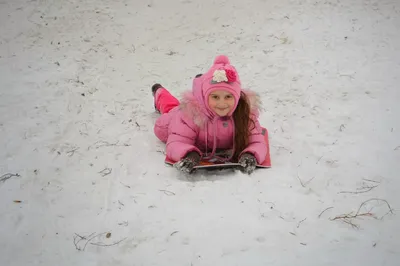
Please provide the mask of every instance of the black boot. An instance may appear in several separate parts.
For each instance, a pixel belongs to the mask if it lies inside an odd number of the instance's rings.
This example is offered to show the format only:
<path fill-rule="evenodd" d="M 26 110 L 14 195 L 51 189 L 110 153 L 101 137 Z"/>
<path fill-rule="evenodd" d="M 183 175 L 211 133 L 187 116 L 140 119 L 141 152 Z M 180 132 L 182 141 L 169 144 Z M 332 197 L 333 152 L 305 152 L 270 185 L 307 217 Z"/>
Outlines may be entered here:
<path fill-rule="evenodd" d="M 162 85 L 157 83 L 153 85 L 151 89 L 152 89 L 152 93 L 154 100 L 154 107 L 156 112 L 160 113 L 160 112 L 157 108 L 155 102 L 155 97 L 154 99 L 157 90 L 160 88 L 162 88 Z"/>
<path fill-rule="evenodd" d="M 156 91 L 160 88 L 162 88 L 162 85 L 157 83 L 152 86 L 152 92 L 154 98 Z"/>

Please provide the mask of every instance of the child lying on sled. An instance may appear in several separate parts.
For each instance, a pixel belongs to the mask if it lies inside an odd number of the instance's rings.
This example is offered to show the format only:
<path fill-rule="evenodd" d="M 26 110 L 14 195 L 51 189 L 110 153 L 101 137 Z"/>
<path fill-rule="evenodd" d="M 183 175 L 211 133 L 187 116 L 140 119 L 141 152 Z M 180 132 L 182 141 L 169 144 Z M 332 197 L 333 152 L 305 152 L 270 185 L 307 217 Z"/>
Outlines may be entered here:
<path fill-rule="evenodd" d="M 261 164 L 266 158 L 268 151 L 268 147 L 258 120 L 259 108 L 259 99 L 254 92 L 242 90 L 241 83 L 237 71 L 226 56 L 222 55 L 216 57 L 212 66 L 206 73 L 197 75 L 194 79 L 192 91 L 185 93 L 181 103 L 161 85 L 156 83 L 152 86 L 155 108 L 162 114 L 155 123 L 154 130 L 155 135 L 166 144 L 167 157 L 177 162 L 175 166 L 179 169 L 186 172 L 192 172 L 194 167 L 199 164 L 200 160 L 218 157 L 222 161 L 238 161 L 243 171 L 249 174 L 255 170 L 257 164 Z M 217 150 L 231 150 L 229 157 L 219 157 L 215 154 Z"/>

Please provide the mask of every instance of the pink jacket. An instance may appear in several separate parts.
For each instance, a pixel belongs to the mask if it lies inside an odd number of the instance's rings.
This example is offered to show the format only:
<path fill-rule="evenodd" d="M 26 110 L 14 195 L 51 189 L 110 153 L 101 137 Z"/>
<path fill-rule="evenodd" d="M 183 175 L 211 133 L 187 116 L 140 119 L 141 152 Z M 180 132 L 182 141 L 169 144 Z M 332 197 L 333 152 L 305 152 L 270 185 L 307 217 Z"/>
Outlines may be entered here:
<path fill-rule="evenodd" d="M 207 152 L 217 149 L 232 149 L 234 140 L 234 124 L 232 118 L 222 118 L 217 116 L 213 117 L 205 110 L 203 101 L 198 88 L 194 85 L 193 92 L 188 92 L 184 94 L 181 104 L 173 109 L 169 112 L 161 115 L 155 123 L 154 132 L 157 137 L 166 144 L 166 152 L 168 157 L 175 161 L 181 160 L 189 151 L 197 151 L 203 156 Z M 267 152 L 267 146 L 265 142 L 264 137 L 261 133 L 262 130 L 258 120 L 259 106 L 259 100 L 255 93 L 248 91 L 243 91 L 248 96 L 252 112 L 252 118 L 255 122 L 255 126 L 251 131 L 248 147 L 241 153 L 248 152 L 254 155 L 258 163 L 262 163 L 265 160 Z"/>

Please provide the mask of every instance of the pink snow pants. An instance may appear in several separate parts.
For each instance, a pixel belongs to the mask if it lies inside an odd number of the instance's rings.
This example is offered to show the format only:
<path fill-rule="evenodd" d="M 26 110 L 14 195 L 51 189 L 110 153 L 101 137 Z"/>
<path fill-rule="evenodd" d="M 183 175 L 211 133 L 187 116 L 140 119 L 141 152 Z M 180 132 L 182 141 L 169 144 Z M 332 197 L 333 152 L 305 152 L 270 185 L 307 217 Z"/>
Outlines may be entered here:
<path fill-rule="evenodd" d="M 156 91 L 155 98 L 155 107 L 159 110 L 161 114 L 168 113 L 170 110 L 174 108 L 180 104 L 178 100 L 165 89 L 166 88 L 161 87 Z"/>

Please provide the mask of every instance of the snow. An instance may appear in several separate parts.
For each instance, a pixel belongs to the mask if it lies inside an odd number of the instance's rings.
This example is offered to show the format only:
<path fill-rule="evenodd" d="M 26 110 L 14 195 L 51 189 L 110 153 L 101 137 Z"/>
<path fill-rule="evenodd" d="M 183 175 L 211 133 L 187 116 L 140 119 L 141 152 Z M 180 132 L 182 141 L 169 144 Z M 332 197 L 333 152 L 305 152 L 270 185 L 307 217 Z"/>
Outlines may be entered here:
<path fill-rule="evenodd" d="M 399 207 L 400 167 L 400 91 L 398 87 L 400 74 L 400 3 L 396 0 L 302 1 L 298 0 L 198 1 L 159 0 L 149 1 L 42 1 L 2 0 L 0 4 L 0 176 L 19 174 L 0 182 L 0 249 L 1 265 L 294 265 L 397 265 L 400 258 L 399 217 L 396 213 Z M 259 170 L 249 176 L 237 171 L 201 172 L 189 177 L 164 164 L 164 146 L 152 133 L 156 117 L 149 87 L 158 81 L 177 95 L 190 88 L 193 76 L 206 70 L 217 54 L 227 54 L 239 71 L 243 84 L 261 95 L 264 109 L 259 122 L 269 130 L 272 168 Z M 354 226 L 334 217 L 355 212 L 366 201 L 359 213 L 371 212 L 378 218 L 366 216 L 348 219 Z"/>

